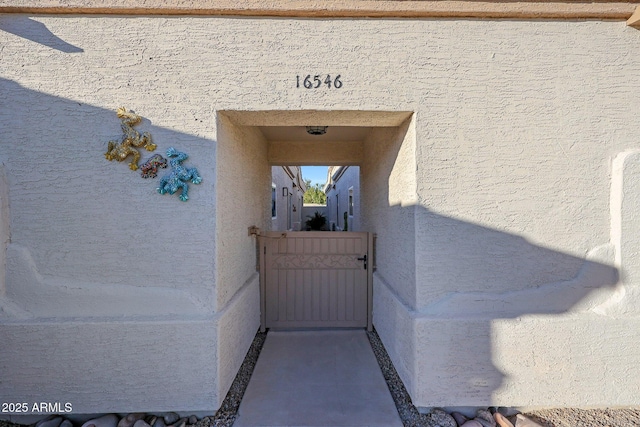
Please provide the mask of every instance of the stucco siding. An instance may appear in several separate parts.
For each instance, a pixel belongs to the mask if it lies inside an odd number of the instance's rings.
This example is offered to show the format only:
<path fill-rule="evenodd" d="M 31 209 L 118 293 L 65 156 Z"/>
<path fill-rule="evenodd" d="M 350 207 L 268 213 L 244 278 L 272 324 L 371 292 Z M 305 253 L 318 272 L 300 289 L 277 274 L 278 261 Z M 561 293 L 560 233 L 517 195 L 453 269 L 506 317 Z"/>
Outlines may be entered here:
<path fill-rule="evenodd" d="M 149 131 L 162 152 L 173 145 L 191 155 L 187 162 L 198 168 L 204 180 L 201 186 L 191 186 L 191 204 L 176 204 L 177 196 L 161 196 L 156 193 L 157 181 L 143 179 L 125 163 L 109 162 L 103 159 L 107 141 L 121 138 L 120 121 L 113 110 L 92 106 L 27 88 L 15 82 L 3 78 L 0 118 L 3 135 L 0 158 L 4 159 L 9 202 L 8 207 L 10 241 L 7 254 L 7 264 L 13 267 L 6 274 L 14 278 L 6 284 L 8 292 L 21 293 L 44 287 L 49 291 L 47 306 L 61 316 L 71 317 L 83 311 L 86 305 L 64 302 L 64 294 L 81 294 L 85 288 L 101 294 L 128 295 L 123 301 L 110 305 L 110 315 L 154 315 L 155 311 L 149 303 L 147 289 L 158 288 L 158 295 L 150 301 L 169 302 L 162 297 L 173 295 L 197 313 L 206 313 L 213 303 L 211 288 L 215 270 L 214 253 L 215 213 L 213 199 L 197 195 L 213 194 L 213 168 L 197 159 L 216 155 L 211 141 L 175 130 L 154 126 L 147 115 L 139 131 Z M 17 301 L 35 316 L 39 316 L 37 298 Z M 3 67 L 10 64 L 3 58 Z"/>
<path fill-rule="evenodd" d="M 260 313 L 259 274 L 255 273 L 247 281 L 220 313 L 216 317 L 216 339 L 211 350 L 217 352 L 217 358 L 206 361 L 208 365 L 217 362 L 216 391 L 213 399 L 205 406 L 210 414 L 221 405 L 242 363 L 260 324 Z M 195 348 L 199 348 L 199 344 L 194 344 Z"/>
<path fill-rule="evenodd" d="M 366 140 L 329 157 L 351 156 L 349 164 L 361 163 L 362 230 L 377 233 L 374 321 L 417 406 L 494 405 L 638 405 L 638 359 L 629 343 L 638 342 L 640 267 L 637 242 L 640 174 L 637 131 L 640 33 L 623 22 L 442 19 L 319 19 L 162 16 L 36 16 L 0 14 L 0 158 L 5 174 L 0 180 L 0 243 L 6 242 L 6 284 L 0 287 L 0 335 L 12 350 L 1 352 L 0 368 L 0 396 L 37 397 L 27 390 L 40 384 L 38 366 L 51 362 L 52 371 L 43 377 L 53 400 L 54 384 L 65 383 L 80 412 L 120 412 L 144 410 L 210 411 L 219 403 L 258 324 L 255 238 L 247 235 L 248 226 L 270 228 L 270 145 L 256 127 L 279 117 L 281 127 L 314 113 L 336 125 L 374 127 Z M 123 163 L 105 161 L 106 142 L 121 138 L 118 106 L 127 107 L 144 117 L 137 129 L 150 132 L 160 154 L 170 146 L 189 153 L 188 165 L 197 167 L 204 181 L 190 187 L 188 203 L 156 192 L 157 181 L 144 180 Z M 196 388 L 164 387 L 144 404 L 141 390 L 201 374 L 204 379 Z M 317 73 L 341 77 L 342 87 L 303 88 L 296 81 Z M 405 123 L 376 127 L 374 112 L 413 113 Z M 328 150 L 315 144 L 308 152 L 298 151 L 289 159 L 314 164 L 310 154 Z M 248 111 L 266 122 L 247 126 L 236 119 Z M 274 145 L 272 154 L 285 163 L 288 144 Z M 119 361 L 145 379 L 134 386 Z M 63 350 L 52 359 L 44 359 L 53 344 Z M 91 371 L 94 360 L 106 360 L 104 370 Z M 109 399 L 99 400 L 90 394 L 94 386 Z M 170 359 L 178 360 L 178 369 L 164 369 Z M 617 389 L 607 383 L 602 371 L 614 378 Z M 192 350 L 183 356 L 172 344 Z"/>
<path fill-rule="evenodd" d="M 218 307 L 222 308 L 256 271 L 256 246 L 255 237 L 248 236 L 247 230 L 251 226 L 256 226 L 262 229 L 268 229 L 270 213 L 270 194 L 271 170 L 266 161 L 267 149 L 265 139 L 256 128 L 236 125 L 222 113 L 218 117 L 218 141 L 216 177 L 217 193 L 216 207 L 217 219 L 223 226 L 218 228 L 217 241 L 219 249 L 217 253 L 218 276 L 215 281 Z"/>
<path fill-rule="evenodd" d="M 427 407 L 439 406 L 443 401 L 457 402 L 453 406 L 480 406 L 499 405 L 506 402 L 521 409 L 547 407 L 608 407 L 614 399 L 617 406 L 637 406 L 638 383 L 627 379 L 638 374 L 638 356 L 630 347 L 637 337 L 638 320 L 586 315 L 578 319 L 571 315 L 549 316 L 540 315 L 509 319 L 497 319 L 491 322 L 481 319 L 417 319 L 415 325 L 417 342 L 428 342 L 430 346 L 420 346 L 416 353 L 417 371 L 414 376 L 421 379 L 417 393 L 412 396 L 417 405 Z M 474 355 L 472 364 L 463 360 L 470 353 Z M 600 356 L 609 352 L 609 358 Z"/>
<path fill-rule="evenodd" d="M 334 222 L 338 228 L 344 230 L 345 226 L 344 219 L 344 213 L 347 212 L 348 227 L 348 231 L 361 231 L 361 221 L 360 217 L 361 213 L 360 204 L 360 171 L 358 166 L 348 166 L 333 185 L 327 192 L 327 197 L 328 223 Z M 353 199 L 353 210 L 349 213 L 349 201 L 350 189 Z"/>
<path fill-rule="evenodd" d="M 368 158 L 361 168 L 361 186 L 363 221 L 363 229 L 377 234 L 375 254 L 376 273 L 393 290 L 400 303 L 413 308 L 416 302 L 415 254 L 416 249 L 415 234 L 415 187 L 410 186 L 415 173 L 415 157 L 412 148 L 412 119 L 408 121 L 398 128 L 379 129 L 371 133 L 366 143 L 368 147 Z"/>
<path fill-rule="evenodd" d="M 211 413 L 218 398 L 215 387 L 217 380 L 216 327 L 213 321 L 124 321 L 119 320 L 92 322 L 83 319 L 72 322 L 3 322 L 0 327 L 3 349 L 0 353 L 0 366 L 2 370 L 1 396 L 8 401 L 33 403 L 44 401 L 71 403 L 73 414 L 92 414 L 97 412 L 135 412 L 140 411 L 161 412 L 170 407 L 187 411 Z"/>
<path fill-rule="evenodd" d="M 304 228 L 304 223 L 305 219 L 302 214 L 303 208 L 303 197 L 304 193 L 300 188 L 299 184 L 293 185 L 295 181 L 285 172 L 284 167 L 274 165 L 271 169 L 272 186 L 275 185 L 276 216 L 271 218 L 271 226 L 270 230 L 277 231 L 295 230 L 299 231 Z M 295 174 L 300 172 L 297 167 L 291 167 L 291 171 Z M 286 193 L 283 193 L 283 188 L 286 188 Z"/>

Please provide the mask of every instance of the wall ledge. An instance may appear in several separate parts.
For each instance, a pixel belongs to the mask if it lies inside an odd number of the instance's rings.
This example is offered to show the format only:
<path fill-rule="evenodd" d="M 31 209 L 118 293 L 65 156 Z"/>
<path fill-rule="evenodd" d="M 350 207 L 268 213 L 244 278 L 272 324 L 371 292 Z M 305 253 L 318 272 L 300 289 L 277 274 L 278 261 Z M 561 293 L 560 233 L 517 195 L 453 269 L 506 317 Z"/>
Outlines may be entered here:
<path fill-rule="evenodd" d="M 247 0 L 240 2 L 236 0 L 201 0 L 194 2 L 179 0 L 106 0 L 99 2 L 88 0 L 0 0 L 0 13 L 55 14 L 159 15 L 260 16 L 342 18 L 474 18 L 497 19 L 543 19 L 566 20 L 583 19 L 606 20 L 628 20 L 640 4 L 639 0 L 627 2 L 612 0 L 585 1 L 581 0 L 549 1 L 537 0 L 524 1 L 508 0 L 497 1 L 457 0 L 338 0 L 334 1 L 302 0 Z"/>

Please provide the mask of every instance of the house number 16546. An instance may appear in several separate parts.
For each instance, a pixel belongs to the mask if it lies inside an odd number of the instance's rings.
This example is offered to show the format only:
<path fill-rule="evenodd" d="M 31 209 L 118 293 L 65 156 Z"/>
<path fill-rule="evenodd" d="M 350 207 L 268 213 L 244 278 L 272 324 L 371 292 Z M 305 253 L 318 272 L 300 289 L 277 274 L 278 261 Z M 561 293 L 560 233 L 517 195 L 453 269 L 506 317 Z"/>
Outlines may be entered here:
<path fill-rule="evenodd" d="M 298 75 L 296 77 L 296 88 L 317 89 L 321 87 L 322 85 L 326 85 L 329 89 L 333 88 L 338 89 L 342 88 L 343 84 L 341 80 L 341 74 L 334 77 L 330 75 L 308 75 L 305 77 Z"/>

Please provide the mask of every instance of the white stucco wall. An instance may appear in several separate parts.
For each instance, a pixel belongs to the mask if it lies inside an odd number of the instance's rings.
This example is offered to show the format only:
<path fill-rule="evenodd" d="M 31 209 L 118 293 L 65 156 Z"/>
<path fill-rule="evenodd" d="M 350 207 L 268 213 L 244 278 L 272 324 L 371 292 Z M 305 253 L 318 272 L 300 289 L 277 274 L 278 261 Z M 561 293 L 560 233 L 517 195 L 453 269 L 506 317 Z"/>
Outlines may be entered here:
<path fill-rule="evenodd" d="M 156 314 L 158 308 L 149 303 L 146 289 L 155 288 L 175 305 L 177 310 L 189 309 L 197 313 L 207 313 L 214 302 L 210 284 L 215 274 L 214 252 L 215 214 L 213 195 L 215 149 L 211 140 L 167 123 L 168 127 L 154 125 L 153 109 L 139 127 L 140 131 L 149 131 L 158 145 L 156 152 L 162 153 L 171 146 L 187 152 L 190 156 L 185 165 L 197 167 L 204 180 L 199 186 L 190 185 L 190 201 L 177 203 L 177 196 L 156 194 L 157 180 L 144 180 L 125 163 L 109 162 L 103 159 L 107 141 L 121 138 L 120 122 L 113 109 L 102 108 L 28 88 L 13 81 L 3 79 L 3 106 L 0 117 L 4 139 L 0 147 L 9 186 L 11 243 L 8 249 L 9 276 L 19 275 L 7 283 L 7 292 L 24 295 L 19 302 L 33 316 L 47 315 L 47 310 L 55 310 L 60 316 L 73 317 L 87 308 L 81 299 L 83 288 L 104 296 L 100 303 L 107 306 L 111 295 L 128 295 L 125 301 L 114 301 L 107 310 L 99 306 L 95 315 Z M 29 296 L 40 291 L 51 293 L 46 304 L 41 307 Z M 131 99 L 120 99 L 131 108 L 141 112 Z M 52 308 L 65 299 L 65 308 Z M 56 87 L 55 77 L 48 81 L 49 87 Z M 69 298 L 79 298 L 78 303 L 69 304 Z M 23 120 L 28 117 L 32 123 L 27 126 Z M 162 297 L 150 301 L 162 303 Z M 38 73 L 28 73 L 36 79 Z M 145 152 L 141 159 L 151 156 Z"/>
<path fill-rule="evenodd" d="M 335 188 L 331 188 L 327 191 L 328 223 L 335 222 L 340 229 L 344 229 L 344 212 L 348 212 L 349 206 L 349 189 L 353 189 L 353 215 L 348 215 L 349 226 L 348 231 L 361 231 L 360 191 L 360 172 L 358 166 L 347 166 L 340 178 L 335 183 Z"/>
<path fill-rule="evenodd" d="M 6 249 L 10 240 L 10 229 L 9 206 L 8 193 L 9 195 L 9 187 L 4 168 L 4 164 L 0 163 L 0 296 L 4 296 L 6 293 Z"/>
<path fill-rule="evenodd" d="M 286 172 L 282 166 L 272 166 L 271 171 L 272 185 L 276 185 L 276 217 L 271 219 L 271 226 L 270 230 L 277 231 L 283 231 L 291 229 L 299 231 L 303 228 L 305 219 L 302 214 L 303 198 L 304 193 L 297 184 L 293 186 L 294 182 Z M 287 192 L 288 196 L 283 196 L 283 188 L 287 188 Z M 292 167 L 292 172 L 295 173 L 300 169 L 297 167 Z"/>
<path fill-rule="evenodd" d="M 400 127 L 375 130 L 370 134 L 367 141 L 367 160 L 361 168 L 361 184 L 363 223 L 363 229 L 377 234 L 376 253 L 377 277 L 385 281 L 394 291 L 403 303 L 409 305 L 415 304 L 416 281 L 415 274 L 415 253 L 416 249 L 415 234 L 415 165 L 415 137 L 413 119 L 408 119 Z"/>
<path fill-rule="evenodd" d="M 636 128 L 640 33 L 621 22 L 439 19 L 378 20 L 205 17 L 46 16 L 0 15 L 0 154 L 9 190 L 5 294 L 0 302 L 0 338 L 15 345 L 0 352 L 0 393 L 6 399 L 54 399 L 63 383 L 78 412 L 125 412 L 131 410 L 215 410 L 258 323 L 254 238 L 247 236 L 247 226 L 269 226 L 269 146 L 258 131 L 219 111 L 368 111 L 415 112 L 412 119 L 397 129 L 375 128 L 361 146 L 363 229 L 378 233 L 374 322 L 417 406 L 503 405 L 614 406 L 637 404 L 640 357 L 632 350 L 640 329 L 637 299 L 640 273 L 636 240 L 638 225 L 638 144 Z M 150 132 L 160 152 L 171 146 L 185 150 L 204 180 L 191 186 L 189 202 L 155 194 L 155 183 L 142 180 L 124 164 L 104 160 L 106 142 L 121 136 L 115 109 L 122 104 L 144 116 L 139 129 Z M 163 389 L 164 395 L 144 396 L 135 388 L 110 400 L 97 400 L 121 384 L 130 384 L 129 372 L 115 368 L 119 362 L 143 372 L 147 386 L 166 380 L 165 359 L 184 360 L 168 379 L 199 380 L 200 390 Z M 296 77 L 319 72 L 343 77 L 343 88 L 296 89 Z M 110 375 L 89 370 L 89 360 L 105 359 Z M 176 348 L 167 355 L 164 347 L 173 342 L 193 350 L 187 361 Z M 69 358 L 48 358 L 52 345 Z M 601 386 L 604 371 L 616 386 Z"/>
<path fill-rule="evenodd" d="M 271 170 L 267 163 L 267 148 L 263 135 L 255 128 L 237 125 L 222 112 L 217 114 L 216 211 L 217 223 L 223 225 L 217 228 L 216 244 L 217 248 L 217 275 L 215 283 L 218 317 L 218 339 L 215 344 L 218 355 L 217 400 L 216 405 L 220 405 L 236 374 L 259 326 L 259 274 L 257 270 L 256 237 L 247 235 L 249 227 L 255 226 L 263 230 L 268 229 L 270 216 L 270 192 Z"/>
<path fill-rule="evenodd" d="M 216 349 L 218 340 L 215 320 L 152 320 L 130 319 L 97 320 L 89 318 L 78 318 L 74 320 L 54 321 L 10 322 L 3 319 L 0 330 L 3 348 L 0 354 L 0 366 L 2 370 L 2 399 L 25 402 L 31 405 L 37 402 L 59 402 L 72 404 L 72 415 L 119 412 L 162 412 L 171 407 L 182 412 L 210 414 L 219 398 L 216 388 L 218 358 Z M 3 420 L 8 417 L 21 422 L 20 414 L 4 413 Z M 182 401 L 181 396 L 190 397 Z"/>
<path fill-rule="evenodd" d="M 196 343 L 215 350 L 216 317 L 213 313 L 214 239 L 215 230 L 213 193 L 214 170 L 199 158 L 215 158 L 212 142 L 167 123 L 167 128 L 151 124 L 162 115 L 162 107 L 145 116 L 139 130 L 150 131 L 161 153 L 171 145 L 190 154 L 189 164 L 198 167 L 204 183 L 191 187 L 191 200 L 184 204 L 175 197 L 157 195 L 157 182 L 144 180 L 124 164 L 105 161 L 106 142 L 121 137 L 120 123 L 114 109 L 73 101 L 74 91 L 60 96 L 28 87 L 3 75 L 0 120 L 3 133 L 0 158 L 4 160 L 8 191 L 11 239 L 6 252 L 6 292 L 1 304 L 0 335 L 4 344 L 0 357 L 2 367 L 1 392 L 3 398 L 30 402 L 59 398 L 72 403 L 77 414 L 166 407 L 185 390 L 179 385 L 171 397 L 158 390 L 148 391 L 155 384 L 191 382 L 198 378 L 196 397 L 176 403 L 187 411 L 213 411 L 216 400 L 216 352 L 204 355 L 184 354 L 184 349 Z M 64 91 L 55 78 L 49 79 L 32 70 L 27 73 L 50 88 Z M 122 95 L 118 101 L 140 112 L 139 104 Z M 37 69 L 49 67 L 40 61 Z M 3 57 L 3 68 L 10 63 Z"/>
<path fill-rule="evenodd" d="M 415 304 L 416 281 L 415 274 L 416 254 L 415 227 L 415 172 L 415 136 L 415 117 L 407 119 L 400 127 L 374 130 L 367 139 L 367 160 L 361 168 L 361 192 L 363 229 L 376 233 L 375 261 L 376 269 L 373 276 L 373 322 L 398 372 L 413 397 L 419 380 L 415 375 L 416 339 L 412 322 L 414 314 L 411 304 Z"/>

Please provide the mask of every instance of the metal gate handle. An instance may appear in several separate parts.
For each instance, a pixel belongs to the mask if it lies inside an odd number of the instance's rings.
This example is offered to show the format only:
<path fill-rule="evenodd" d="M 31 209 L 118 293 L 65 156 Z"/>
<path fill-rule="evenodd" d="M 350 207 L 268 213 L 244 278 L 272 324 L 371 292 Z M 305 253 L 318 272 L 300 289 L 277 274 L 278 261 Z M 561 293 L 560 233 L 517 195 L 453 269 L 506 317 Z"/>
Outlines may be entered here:
<path fill-rule="evenodd" d="M 367 256 L 366 254 L 362 257 L 357 258 L 357 260 L 362 261 L 364 261 L 364 268 L 366 271 L 367 267 Z"/>

